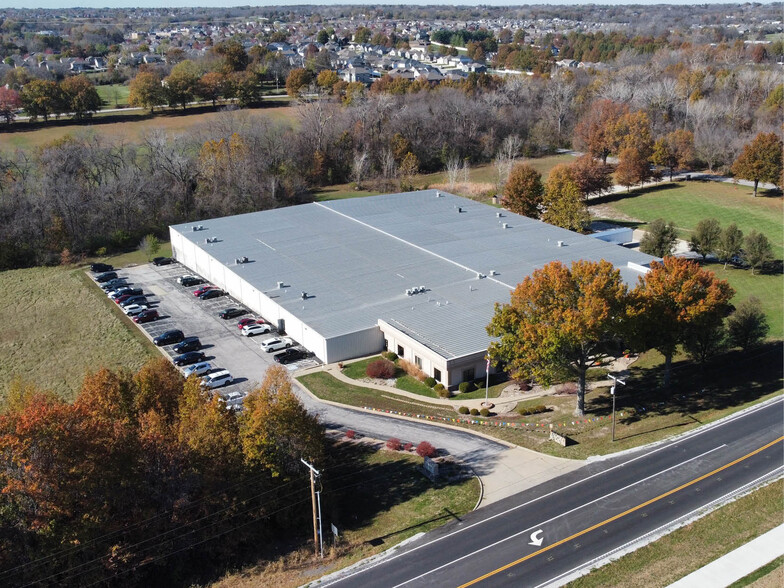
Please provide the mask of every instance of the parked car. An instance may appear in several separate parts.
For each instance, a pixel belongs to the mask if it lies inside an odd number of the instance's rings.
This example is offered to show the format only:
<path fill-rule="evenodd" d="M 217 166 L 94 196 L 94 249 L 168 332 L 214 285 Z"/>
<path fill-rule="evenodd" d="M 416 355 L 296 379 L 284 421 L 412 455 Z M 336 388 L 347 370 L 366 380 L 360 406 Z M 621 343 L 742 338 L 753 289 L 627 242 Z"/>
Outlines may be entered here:
<path fill-rule="evenodd" d="M 180 330 L 169 330 L 154 338 L 153 341 L 156 346 L 164 346 L 173 344 L 178 343 L 184 339 L 184 333 Z"/>
<path fill-rule="evenodd" d="M 136 296 L 144 294 L 141 288 L 124 287 L 109 293 L 109 297 L 116 301 L 122 296 Z"/>
<path fill-rule="evenodd" d="M 233 391 L 221 396 L 221 400 L 227 403 L 236 401 L 244 398 L 245 394 L 239 391 Z"/>
<path fill-rule="evenodd" d="M 131 304 L 123 308 L 123 312 L 127 315 L 132 317 L 137 315 L 149 308 L 145 305 L 135 304 Z"/>
<path fill-rule="evenodd" d="M 241 335 L 247 337 L 268 333 L 272 330 L 270 324 L 260 324 L 257 323 L 253 324 L 249 324 L 243 327 L 241 331 Z"/>
<path fill-rule="evenodd" d="M 117 277 L 119 278 L 114 278 L 102 284 L 101 287 L 103 290 L 107 292 L 118 289 L 119 287 L 123 287 L 127 286 L 127 278 L 123 277 Z"/>
<path fill-rule="evenodd" d="M 309 352 L 294 348 L 286 348 L 283 352 L 275 354 L 273 357 L 274 361 L 281 364 L 289 364 L 309 356 Z"/>
<path fill-rule="evenodd" d="M 291 347 L 296 344 L 291 338 L 287 337 L 276 337 L 263 341 L 260 345 L 261 349 L 266 352 L 270 352 L 280 350 L 286 348 Z"/>
<path fill-rule="evenodd" d="M 155 321 L 160 318 L 158 311 L 154 309 L 147 309 L 133 317 L 133 322 L 140 324 Z"/>
<path fill-rule="evenodd" d="M 118 277 L 118 274 L 114 271 L 109 271 L 100 274 L 95 277 L 96 282 L 100 283 L 104 283 L 109 281 Z"/>
<path fill-rule="evenodd" d="M 176 366 L 184 366 L 204 361 L 205 357 L 204 353 L 200 351 L 189 351 L 174 357 L 173 362 Z"/>
<path fill-rule="evenodd" d="M 196 297 L 200 296 L 209 290 L 218 289 L 217 286 L 211 285 L 206 285 L 194 291 L 193 293 Z"/>
<path fill-rule="evenodd" d="M 189 286 L 194 286 L 203 283 L 204 280 L 198 277 L 190 275 L 186 275 L 178 278 L 177 280 L 180 285 L 188 287 Z"/>
<path fill-rule="evenodd" d="M 204 293 L 199 296 L 199 300 L 207 300 L 223 296 L 226 294 L 223 290 L 217 289 L 211 289 Z"/>
<path fill-rule="evenodd" d="M 183 339 L 176 345 L 173 347 L 173 351 L 179 354 L 191 351 L 196 351 L 201 349 L 202 345 L 199 338 L 195 336 L 191 336 Z"/>
<path fill-rule="evenodd" d="M 203 361 L 196 363 L 192 364 L 183 368 L 182 371 L 184 377 L 187 378 L 192 375 L 202 376 L 210 372 L 214 369 L 211 363 L 207 361 Z"/>
<path fill-rule="evenodd" d="M 112 296 L 112 299 L 118 304 L 120 304 L 132 296 L 132 294 L 127 293 L 123 291 L 122 293 L 118 293 L 118 295 L 114 296 Z"/>
<path fill-rule="evenodd" d="M 103 273 L 115 270 L 112 265 L 104 263 L 94 263 L 90 265 L 90 270 L 94 273 Z"/>
<path fill-rule="evenodd" d="M 240 316 L 247 313 L 247 310 L 239 308 L 234 307 L 230 307 L 223 310 L 219 312 L 218 316 L 222 319 L 226 320 Z"/>
<path fill-rule="evenodd" d="M 240 330 L 244 327 L 251 324 L 264 324 L 267 322 L 263 319 L 259 319 L 250 317 L 246 317 L 238 321 L 237 325 Z"/>
<path fill-rule="evenodd" d="M 145 295 L 135 295 L 130 297 L 119 303 L 122 308 L 124 308 L 130 305 L 135 304 L 144 305 L 148 305 L 149 303 Z"/>
<path fill-rule="evenodd" d="M 158 266 L 168 265 L 174 262 L 173 258 L 167 257 L 157 257 L 152 260 L 153 265 Z"/>
<path fill-rule="evenodd" d="M 222 370 L 210 373 L 204 376 L 201 383 L 203 387 L 210 389 L 218 388 L 219 387 L 230 384 L 233 380 L 233 378 L 228 370 Z"/>

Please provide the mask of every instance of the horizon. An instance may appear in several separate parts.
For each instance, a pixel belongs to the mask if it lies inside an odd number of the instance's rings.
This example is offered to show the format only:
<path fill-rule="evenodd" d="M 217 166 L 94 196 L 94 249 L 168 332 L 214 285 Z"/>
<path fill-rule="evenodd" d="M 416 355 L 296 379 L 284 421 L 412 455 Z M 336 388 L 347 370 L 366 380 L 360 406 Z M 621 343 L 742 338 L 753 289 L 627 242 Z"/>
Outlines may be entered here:
<path fill-rule="evenodd" d="M 377 4 L 354 0 L 339 0 L 314 3 L 303 2 L 299 0 L 280 0 L 273 3 L 261 2 L 238 2 L 234 0 L 215 0 L 208 5 L 204 0 L 180 0 L 172 2 L 167 0 L 165 4 L 151 0 L 143 0 L 135 4 L 129 4 L 126 0 L 108 1 L 104 0 L 88 1 L 80 0 L 72 4 L 53 1 L 33 2 L 22 8 L 17 5 L 0 1 L 0 9 L 59 10 L 82 8 L 104 9 L 133 8 L 232 8 L 248 6 L 257 7 L 292 6 L 338 6 L 342 5 L 361 6 L 420 6 L 455 6 L 466 7 L 470 6 L 513 7 L 548 6 L 554 7 L 561 6 L 568 8 L 576 5 L 617 6 L 681 6 L 710 4 L 715 5 L 742 5 L 746 2 L 727 2 L 723 0 L 708 0 L 696 1 L 688 0 L 664 2 L 653 0 L 645 0 L 634 2 L 621 0 L 596 2 L 591 0 L 574 0 L 568 3 L 561 0 L 555 1 L 542 1 L 530 3 L 522 3 L 511 0 L 486 0 L 480 3 L 470 1 L 452 0 L 430 0 L 422 3 L 406 2 L 387 2 Z M 778 0 L 758 0 L 758 4 L 772 4 Z"/>

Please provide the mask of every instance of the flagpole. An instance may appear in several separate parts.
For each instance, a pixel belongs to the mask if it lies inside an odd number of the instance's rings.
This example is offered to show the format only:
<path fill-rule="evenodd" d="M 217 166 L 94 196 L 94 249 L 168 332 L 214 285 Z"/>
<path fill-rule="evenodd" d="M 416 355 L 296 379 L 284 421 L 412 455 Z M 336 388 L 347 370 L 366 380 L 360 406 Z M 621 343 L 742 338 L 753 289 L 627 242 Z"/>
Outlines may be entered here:
<path fill-rule="evenodd" d="M 490 360 L 491 359 L 487 358 L 486 367 L 486 391 L 485 406 L 489 405 L 488 404 L 489 379 Z"/>

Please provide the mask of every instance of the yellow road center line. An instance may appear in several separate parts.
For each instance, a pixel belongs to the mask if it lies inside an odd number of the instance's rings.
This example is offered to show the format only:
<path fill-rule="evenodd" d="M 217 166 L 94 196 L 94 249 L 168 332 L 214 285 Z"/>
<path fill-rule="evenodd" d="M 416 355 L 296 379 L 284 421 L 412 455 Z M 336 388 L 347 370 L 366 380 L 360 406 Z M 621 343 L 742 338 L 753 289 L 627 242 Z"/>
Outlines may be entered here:
<path fill-rule="evenodd" d="M 596 524 L 528 555 L 507 564 L 459 586 L 458 588 L 466 588 L 484 580 L 561 545 L 610 523 L 695 484 L 747 459 L 784 440 L 784 435 L 775 440 L 729 463 L 669 491 Z"/>

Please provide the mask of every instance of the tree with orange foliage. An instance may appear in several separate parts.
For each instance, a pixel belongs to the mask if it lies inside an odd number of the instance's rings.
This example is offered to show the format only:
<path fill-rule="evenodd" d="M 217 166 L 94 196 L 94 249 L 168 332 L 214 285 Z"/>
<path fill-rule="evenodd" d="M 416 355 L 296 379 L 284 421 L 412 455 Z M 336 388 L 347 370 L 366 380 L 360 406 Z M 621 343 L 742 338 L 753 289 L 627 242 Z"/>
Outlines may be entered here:
<path fill-rule="evenodd" d="M 624 115 L 628 113 L 628 106 L 616 103 L 610 100 L 603 99 L 593 102 L 575 127 L 574 141 L 577 148 L 584 150 L 594 157 L 599 158 L 606 164 L 607 158 L 614 150 L 612 135 L 616 122 Z"/>
<path fill-rule="evenodd" d="M 611 167 L 594 158 L 590 155 L 586 154 L 577 159 L 569 165 L 572 176 L 574 180 L 577 184 L 581 193 L 585 197 L 594 194 L 600 194 L 610 189 L 612 185 L 611 176 Z"/>
<path fill-rule="evenodd" d="M 626 315 L 627 289 L 618 271 L 608 261 L 593 262 L 581 260 L 574 262 L 570 268 L 557 261 L 551 262 L 524 279 L 512 292 L 510 304 L 496 304 L 495 313 L 487 329 L 488 335 L 500 338 L 489 346 L 488 353 L 495 365 L 504 364 L 514 378 L 534 378 L 547 386 L 567 368 L 578 376 L 579 387 L 575 415 L 584 415 L 585 409 L 586 373 L 588 368 L 605 357 L 609 346 L 622 332 Z"/>
<path fill-rule="evenodd" d="M 323 430 L 316 417 L 309 414 L 293 392 L 288 372 L 284 367 L 275 365 L 269 368 L 260 387 L 249 394 L 244 401 L 245 409 L 240 418 L 240 437 L 243 451 L 246 461 L 269 470 L 273 476 L 289 476 L 301 471 L 300 459 L 304 458 L 312 462 L 321 460 L 324 452 L 324 439 Z"/>
<path fill-rule="evenodd" d="M 503 196 L 503 205 L 512 212 L 532 218 L 538 218 L 540 214 L 539 206 L 541 205 L 544 191 L 541 179 L 541 174 L 528 164 L 521 163 L 514 166 L 504 187 Z"/>
<path fill-rule="evenodd" d="M 783 167 L 782 162 L 782 140 L 774 133 L 759 133 L 754 140 L 745 145 L 742 152 L 733 164 L 732 172 L 735 177 L 752 181 L 754 189 L 754 196 L 757 196 L 759 181 L 779 184 L 781 180 Z"/>
<path fill-rule="evenodd" d="M 639 184 L 652 177 L 649 161 L 640 151 L 632 147 L 627 147 L 622 149 L 619 155 L 619 161 L 615 173 L 616 182 L 626 187 L 628 192 L 632 186 Z"/>
<path fill-rule="evenodd" d="M 726 281 L 717 279 L 713 273 L 702 269 L 694 261 L 673 257 L 665 257 L 662 262 L 652 262 L 651 269 L 639 282 L 630 295 L 631 331 L 638 347 L 646 349 L 655 348 L 665 357 L 664 378 L 663 385 L 665 389 L 670 387 L 672 358 L 678 346 L 697 331 L 708 331 L 721 324 L 729 309 L 729 302 L 735 292 Z"/>

